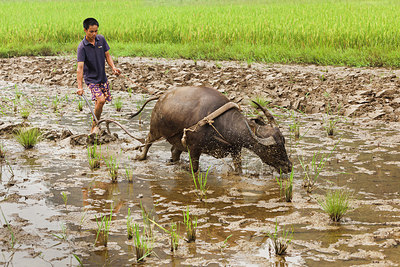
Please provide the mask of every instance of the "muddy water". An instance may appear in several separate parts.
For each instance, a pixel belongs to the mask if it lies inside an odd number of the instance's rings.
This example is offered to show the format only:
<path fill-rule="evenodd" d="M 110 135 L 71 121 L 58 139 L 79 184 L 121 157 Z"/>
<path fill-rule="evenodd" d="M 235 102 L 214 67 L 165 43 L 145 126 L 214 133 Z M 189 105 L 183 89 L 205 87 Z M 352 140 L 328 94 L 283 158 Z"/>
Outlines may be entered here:
<path fill-rule="evenodd" d="M 151 265 L 230 266 L 306 265 L 313 266 L 377 264 L 387 266 L 400 264 L 400 179 L 400 143 L 399 124 L 341 118 L 335 137 L 327 137 L 323 127 L 324 114 L 301 116 L 301 140 L 292 139 L 288 130 L 291 118 L 282 111 L 275 109 L 295 168 L 293 203 L 282 202 L 273 171 L 252 154 L 246 151 L 243 156 L 244 173 L 240 176 L 232 174 L 232 159 L 218 160 L 205 155 L 201 157 L 200 168 L 204 170 L 211 166 L 208 182 L 209 190 L 205 201 L 198 201 L 190 173 L 186 169 L 188 157 L 184 154 L 180 164 L 168 165 L 170 146 L 164 140 L 152 146 L 148 160 L 141 162 L 132 159 L 141 152 L 134 150 L 140 143 L 131 139 L 118 128 L 110 127 L 120 138 L 116 141 L 101 146 L 103 155 L 115 155 L 119 160 L 120 174 L 117 183 L 111 183 L 105 164 L 99 170 L 91 171 L 88 166 L 86 146 L 71 146 L 71 137 L 53 140 L 45 139 L 31 150 L 24 150 L 8 131 L 2 131 L 6 125 L 22 123 L 19 111 L 21 105 L 29 106 L 27 98 L 32 104 L 27 124 L 41 128 L 42 132 L 69 130 L 74 134 L 88 133 L 91 118 L 87 106 L 82 113 L 77 110 L 77 99 L 72 88 L 19 84 L 17 88 L 22 94 L 17 113 L 13 111 L 12 100 L 16 98 L 16 90 L 13 83 L 0 82 L 1 112 L 0 128 L 1 142 L 7 151 L 0 172 L 0 204 L 2 212 L 0 233 L 1 263 L 17 266 L 77 265 L 76 254 L 86 266 L 124 266 L 136 263 L 133 242 L 126 239 L 126 220 L 129 207 L 135 222 L 141 224 L 140 201 L 148 211 L 154 211 L 156 222 L 167 228 L 171 222 L 183 221 L 182 213 L 188 206 L 192 215 L 199 217 L 196 243 L 181 241 L 175 254 L 170 251 L 169 236 L 162 231 L 155 228 L 154 254 L 144 262 Z M 151 106 L 147 107 L 141 119 L 128 120 L 128 116 L 136 107 L 136 103 L 142 99 L 141 95 L 130 95 L 125 92 L 114 92 L 115 97 L 122 96 L 124 103 L 122 112 L 116 112 L 112 105 L 106 105 L 103 116 L 117 120 L 137 136 L 144 137 L 148 131 Z M 317 201 L 330 189 L 345 188 L 353 193 L 352 208 L 339 224 L 330 223 L 328 216 L 320 208 Z M 303 172 L 298 159 L 310 162 L 313 154 L 319 152 L 326 155 L 335 148 L 317 183 L 318 188 L 308 195 L 302 187 Z M 293 239 L 285 256 L 275 256 L 270 252 L 267 233 L 272 232 L 276 221 L 280 229 L 293 229 Z M 96 242 L 96 218 L 108 213 L 113 213 L 108 247 Z M 134 182 L 130 184 L 123 176 L 126 167 L 133 168 Z M 60 99 L 56 113 L 51 107 L 56 96 Z M 63 192 L 69 196 L 66 205 L 61 197 Z M 182 224 L 179 234 L 186 236 Z M 6 228 L 6 219 L 11 228 Z"/>

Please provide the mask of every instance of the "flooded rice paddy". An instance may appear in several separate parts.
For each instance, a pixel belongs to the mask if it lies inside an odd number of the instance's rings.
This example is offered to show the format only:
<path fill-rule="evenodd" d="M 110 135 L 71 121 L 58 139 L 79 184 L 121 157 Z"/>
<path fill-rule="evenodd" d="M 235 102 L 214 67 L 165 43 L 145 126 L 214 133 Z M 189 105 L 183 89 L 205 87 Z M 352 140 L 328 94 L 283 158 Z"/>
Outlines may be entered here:
<path fill-rule="evenodd" d="M 142 226 L 141 203 L 146 210 L 153 213 L 156 222 L 167 229 L 172 222 L 182 222 L 178 233 L 184 238 L 183 212 L 189 207 L 191 216 L 198 216 L 197 242 L 191 243 L 180 240 L 178 250 L 171 252 L 169 235 L 155 225 L 154 232 L 154 253 L 143 262 L 153 266 L 269 266 L 275 264 L 279 266 L 348 266 L 361 265 L 398 266 L 400 262 L 400 144 L 399 124 L 340 117 L 335 136 L 328 137 L 324 128 L 326 114 L 296 115 L 300 120 L 301 139 L 290 138 L 289 126 L 293 121 L 289 114 L 275 108 L 276 116 L 287 143 L 287 149 L 294 164 L 294 178 L 293 199 L 291 203 L 283 201 L 275 177 L 279 175 L 249 151 L 243 151 L 243 174 L 235 175 L 232 171 L 233 164 L 231 158 L 217 159 L 202 154 L 199 167 L 204 171 L 209 167 L 207 199 L 200 201 L 196 195 L 191 173 L 187 169 L 189 163 L 187 154 L 183 154 L 180 164 L 169 165 L 170 146 L 165 140 L 152 145 L 147 161 L 135 161 L 140 143 L 127 136 L 121 129 L 111 126 L 111 133 L 118 133 L 118 140 L 100 146 L 103 156 L 110 155 L 117 157 L 119 164 L 118 182 L 112 184 L 104 161 L 98 170 L 89 170 L 86 145 L 71 145 L 74 135 L 87 134 L 90 130 L 91 116 L 85 104 L 82 112 L 78 111 L 77 97 L 73 88 L 10 83 L 0 82 L 1 113 L 0 128 L 1 143 L 6 151 L 6 159 L 2 161 L 0 172 L 0 205 L 1 209 L 0 246 L 0 263 L 12 266 L 79 266 L 78 258 L 86 266 L 129 266 L 137 263 L 133 241 L 127 239 L 126 223 L 129 208 L 134 222 Z M 141 118 L 128 118 L 145 95 L 131 95 L 126 92 L 113 92 L 115 100 L 120 95 L 124 103 L 121 112 L 116 112 L 112 104 L 105 105 L 103 117 L 117 120 L 136 136 L 145 137 L 148 131 L 152 105 L 147 106 Z M 318 203 L 329 189 L 348 189 L 352 194 L 351 208 L 339 224 L 331 222 Z M 335 148 L 317 183 L 318 187 L 309 195 L 302 186 L 304 172 L 299 162 L 299 157 L 309 163 L 316 152 L 328 154 Z M 25 150 L 15 139 L 11 131 L 24 122 L 20 114 L 22 107 L 31 111 L 25 123 L 40 128 L 45 138 L 32 149 Z M 268 234 L 274 231 L 276 222 L 280 233 L 285 229 L 293 229 L 293 238 L 285 255 L 278 256 L 271 252 Z M 112 218 L 107 248 L 96 239 L 97 229 L 96 219 L 112 211 Z M 125 168 L 133 168 L 133 183 L 129 183 L 124 176 Z M 73 135 L 62 139 L 60 134 L 68 129 Z M 18 94 L 20 99 L 15 112 L 13 101 Z M 63 194 L 68 196 L 65 203 Z"/>

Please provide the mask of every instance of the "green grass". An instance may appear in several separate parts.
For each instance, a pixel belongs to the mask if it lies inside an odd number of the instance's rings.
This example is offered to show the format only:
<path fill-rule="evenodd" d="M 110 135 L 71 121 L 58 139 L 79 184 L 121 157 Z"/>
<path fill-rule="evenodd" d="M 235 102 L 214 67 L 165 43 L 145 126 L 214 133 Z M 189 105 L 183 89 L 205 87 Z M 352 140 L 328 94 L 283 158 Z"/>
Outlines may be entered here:
<path fill-rule="evenodd" d="M 303 63 L 366 66 L 387 66 L 400 67 L 399 19 L 400 5 L 395 1 L 384 0 L 380 1 L 348 0 L 331 1 L 305 0 L 260 0 L 252 1 L 229 0 L 213 1 L 209 0 L 197 1 L 129 1 L 125 0 L 107 1 L 27 1 L 0 1 L 0 56 L 71 54 L 75 55 L 77 46 L 83 37 L 82 21 L 89 16 L 98 17 L 100 24 L 99 32 L 105 36 L 111 46 L 113 56 L 142 56 L 224 60 L 241 60 L 247 63 L 257 61 L 287 63 Z"/>

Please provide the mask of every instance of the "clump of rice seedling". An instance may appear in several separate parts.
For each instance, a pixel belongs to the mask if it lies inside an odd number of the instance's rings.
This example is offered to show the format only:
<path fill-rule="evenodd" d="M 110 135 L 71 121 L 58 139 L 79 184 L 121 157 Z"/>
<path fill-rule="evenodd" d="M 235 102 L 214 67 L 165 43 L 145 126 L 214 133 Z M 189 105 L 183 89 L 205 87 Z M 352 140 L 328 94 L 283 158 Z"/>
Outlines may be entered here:
<path fill-rule="evenodd" d="M 170 228 L 169 235 L 170 233 L 171 247 L 171 251 L 174 252 L 178 249 L 179 243 L 180 238 L 178 234 L 179 229 L 179 225 L 178 225 L 175 223 L 171 223 Z"/>
<path fill-rule="evenodd" d="M 335 222 L 339 222 L 349 209 L 350 207 L 350 203 L 351 196 L 349 192 L 344 190 L 336 190 L 334 191 L 328 191 L 326 195 L 324 200 L 318 201 L 319 204 L 325 212 L 329 215 L 331 220 Z"/>
<path fill-rule="evenodd" d="M 286 203 L 287 202 L 291 202 L 292 201 L 293 193 L 293 183 L 294 173 L 294 169 L 293 166 L 291 172 L 289 176 L 285 181 L 283 178 L 282 171 L 280 174 L 280 178 L 276 177 L 276 180 L 280 188 L 280 193 L 281 195 L 284 194 Z"/>
<path fill-rule="evenodd" d="M 133 169 L 129 167 L 126 167 L 125 170 L 125 175 L 129 183 L 133 183 Z"/>
<path fill-rule="evenodd" d="M 119 97 L 114 101 L 114 105 L 116 109 L 116 111 L 119 111 L 117 112 L 121 111 L 123 103 L 121 97 Z"/>
<path fill-rule="evenodd" d="M 131 216 L 131 212 L 129 207 L 128 209 L 127 226 L 127 236 L 128 240 L 132 239 L 133 237 L 133 218 Z"/>
<path fill-rule="evenodd" d="M 259 96 L 257 96 L 253 101 L 259 104 L 259 105 L 263 107 L 267 107 L 269 104 L 271 102 Z M 253 108 L 258 108 L 258 107 L 255 103 L 251 102 L 250 101 L 251 106 L 255 107 Z"/>
<path fill-rule="evenodd" d="M 333 147 L 333 148 L 327 156 L 319 151 L 314 153 L 311 162 L 307 164 L 305 164 L 304 159 L 299 157 L 299 161 L 304 171 L 303 186 L 306 190 L 309 194 L 310 193 L 317 188 L 317 187 L 316 183 L 326 163 L 329 159 L 330 157 L 337 145 L 340 141 Z"/>
<path fill-rule="evenodd" d="M 4 144 L 0 143 L 0 159 L 4 159 L 5 158 L 6 150 L 3 145 Z"/>
<path fill-rule="evenodd" d="M 29 117 L 30 113 L 30 110 L 27 108 L 21 108 L 20 113 L 21 117 L 25 120 Z"/>
<path fill-rule="evenodd" d="M 328 102 L 326 106 L 326 118 L 324 124 L 325 124 L 324 127 L 328 135 L 329 136 L 333 136 L 336 131 L 338 121 L 339 123 L 341 119 L 339 115 L 337 115 L 339 112 L 341 108 L 340 104 L 338 108 L 337 107 L 336 115 L 332 115 L 331 113 L 331 109 L 330 100 L 329 102 L 330 97 L 329 93 L 325 92 L 324 95 Z"/>
<path fill-rule="evenodd" d="M 206 196 L 207 190 L 208 190 L 207 183 L 208 174 L 211 167 L 211 165 L 207 170 L 205 174 L 204 174 L 199 170 L 197 174 L 197 177 L 193 169 L 192 160 L 191 161 L 190 151 L 188 151 L 192 176 L 194 182 L 195 188 L 195 193 L 201 202 Z"/>
<path fill-rule="evenodd" d="M 154 221 L 154 210 L 152 210 L 149 212 L 148 213 L 142 204 L 142 202 L 140 202 L 141 212 L 143 223 L 144 228 L 143 230 L 145 234 L 148 238 L 153 238 L 153 234 L 154 226 L 155 225 L 151 224 L 151 221 Z"/>
<path fill-rule="evenodd" d="M 93 146 L 88 146 L 87 149 L 88 155 L 88 159 L 89 165 L 91 170 L 94 170 L 100 168 L 101 155 L 100 151 L 101 149 L 101 145 L 97 146 L 97 144 L 95 141 Z"/>
<path fill-rule="evenodd" d="M 28 149 L 32 148 L 39 142 L 41 137 L 41 133 L 39 129 L 35 128 L 21 128 L 17 130 L 15 135 L 16 139 L 24 148 Z"/>
<path fill-rule="evenodd" d="M 139 262 L 144 261 L 145 258 L 151 254 L 155 252 L 153 252 L 154 243 L 153 239 L 149 239 L 149 237 L 145 234 L 141 234 L 139 228 L 138 224 L 134 224 L 133 227 L 133 241 L 135 249 L 136 255 L 136 261 Z"/>
<path fill-rule="evenodd" d="M 64 202 L 65 207 L 67 210 L 67 206 L 68 196 L 67 192 L 61 192 L 62 198 Z"/>
<path fill-rule="evenodd" d="M 281 255 L 285 254 L 287 249 L 293 238 L 293 227 L 291 231 L 283 229 L 282 232 L 282 236 L 279 236 L 278 231 L 278 225 L 277 220 L 275 226 L 275 231 L 272 233 L 268 233 L 268 235 L 272 244 L 271 244 L 273 248 L 276 255 Z"/>
<path fill-rule="evenodd" d="M 82 100 L 79 100 L 78 103 L 78 109 L 79 111 L 83 111 L 83 107 L 84 103 Z"/>
<path fill-rule="evenodd" d="M 132 88 L 130 87 L 127 89 L 129 98 L 133 97 L 132 96 Z"/>
<path fill-rule="evenodd" d="M 136 109 L 139 110 L 140 110 L 142 106 L 143 106 L 146 101 L 146 100 L 145 96 L 142 95 L 141 99 L 136 101 L 135 104 L 136 102 Z M 141 112 L 138 114 L 138 118 L 139 124 L 142 124 L 142 119 L 141 121 L 142 115 L 143 112 Z"/>
<path fill-rule="evenodd" d="M 56 112 L 58 110 L 58 106 L 60 102 L 60 98 L 59 100 L 58 96 L 55 96 L 55 97 L 52 102 L 53 111 Z"/>
<path fill-rule="evenodd" d="M 188 243 L 193 242 L 195 242 L 196 238 L 197 222 L 197 218 L 196 216 L 194 220 L 191 220 L 189 213 L 189 207 L 187 207 L 186 213 L 184 210 L 183 213 L 184 222 L 186 229 L 187 237 L 187 241 Z"/>
<path fill-rule="evenodd" d="M 110 213 L 110 214 L 108 217 L 107 215 L 101 216 L 101 220 L 97 220 L 99 219 L 95 216 L 96 221 L 98 229 L 97 228 L 97 233 L 95 243 L 95 245 L 97 241 L 100 234 L 101 238 L 102 237 L 104 246 L 107 247 L 109 232 L 111 222 L 112 218 L 112 207 Z"/>
<path fill-rule="evenodd" d="M 22 92 L 18 89 L 17 84 L 14 85 L 15 91 L 15 96 L 18 101 L 21 97 L 22 95 Z"/>
<path fill-rule="evenodd" d="M 113 183 L 117 182 L 119 165 L 118 161 L 116 156 L 114 156 L 110 155 L 107 159 L 104 159 L 105 162 L 107 166 L 111 179 Z"/>

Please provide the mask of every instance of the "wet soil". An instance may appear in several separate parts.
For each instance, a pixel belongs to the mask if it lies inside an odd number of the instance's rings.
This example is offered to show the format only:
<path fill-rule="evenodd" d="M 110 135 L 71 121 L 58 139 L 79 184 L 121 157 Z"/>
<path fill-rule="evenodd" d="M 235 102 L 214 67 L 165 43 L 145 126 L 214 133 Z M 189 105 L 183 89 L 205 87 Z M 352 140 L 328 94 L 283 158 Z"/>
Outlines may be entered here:
<path fill-rule="evenodd" d="M 164 91 L 173 86 L 191 86 L 206 85 L 224 92 L 235 102 L 246 104 L 250 98 L 260 97 L 269 101 L 274 105 L 297 110 L 307 113 L 337 112 L 348 117 L 359 117 L 389 121 L 400 121 L 400 70 L 395 69 L 371 68 L 355 68 L 324 66 L 280 65 L 232 62 L 218 62 L 140 58 L 127 58 L 121 57 L 115 60 L 117 65 L 128 79 L 111 75 L 109 68 L 108 75 L 114 89 L 126 91 L 130 88 L 137 93 L 148 93 L 153 94 L 159 91 Z M 68 57 L 18 57 L 20 58 L 0 59 L 0 74 L 1 80 L 16 82 L 32 83 L 46 85 L 58 85 L 72 87 L 76 87 L 76 62 L 74 58 Z"/>
<path fill-rule="evenodd" d="M 1 108 L 0 133 L 1 143 L 6 150 L 6 159 L 1 161 L 0 176 L 0 205 L 1 209 L 0 244 L 0 263 L 12 266 L 59 266 L 78 265 L 75 255 L 87 266 L 129 266 L 135 263 L 135 252 L 132 241 L 126 238 L 126 219 L 130 208 L 133 220 L 142 227 L 140 203 L 149 211 L 153 212 L 155 220 L 162 226 L 168 228 L 171 222 L 184 222 L 182 213 L 188 206 L 191 214 L 198 217 L 197 242 L 190 243 L 180 240 L 178 251 L 170 252 L 169 235 L 156 227 L 154 231 L 154 254 L 145 259 L 145 263 L 154 266 L 176 265 L 199 266 L 269 266 L 273 264 L 296 266 L 331 266 L 344 265 L 398 266 L 400 262 L 400 193 L 400 139 L 398 118 L 395 112 L 398 108 L 398 91 L 383 93 L 385 89 L 397 87 L 396 71 L 380 69 L 353 69 L 329 67 L 302 66 L 264 66 L 253 64 L 250 68 L 242 64 L 223 62 L 199 62 L 120 58 L 118 64 L 127 76 L 146 89 L 133 85 L 130 81 L 113 77 L 113 95 L 124 102 L 122 112 L 116 112 L 113 104 L 106 104 L 102 117 L 116 120 L 136 136 L 145 137 L 149 127 L 149 118 L 154 102 L 148 106 L 140 117 L 130 120 L 129 116 L 148 94 L 166 90 L 170 85 L 209 84 L 226 93 L 228 97 L 240 103 L 245 114 L 251 114 L 252 108 L 246 104 L 249 98 L 259 96 L 271 99 L 273 105 L 296 107 L 294 94 L 312 89 L 309 95 L 299 102 L 298 109 L 311 113 L 293 112 L 271 105 L 287 143 L 287 148 L 295 170 L 293 199 L 290 204 L 283 200 L 274 177 L 278 175 L 251 152 L 244 151 L 242 176 L 231 173 L 233 164 L 231 158 L 217 159 L 205 155 L 201 157 L 200 167 L 204 172 L 210 165 L 207 198 L 201 202 L 196 195 L 191 174 L 187 171 L 188 157 L 184 153 L 179 164 L 169 165 L 170 145 L 164 141 L 153 144 L 147 161 L 135 161 L 140 143 L 130 138 L 118 127 L 111 125 L 112 135 L 103 134 L 102 156 L 114 155 L 119 161 L 118 183 L 112 183 L 103 160 L 99 170 L 90 170 L 87 158 L 87 134 L 90 130 L 91 116 L 86 105 L 81 112 L 77 110 L 78 99 L 75 94 L 73 60 L 65 58 L 18 58 L 1 60 L 0 102 Z M 351 208 L 340 223 L 332 223 L 318 204 L 327 190 L 348 189 L 352 194 Z M 318 188 L 308 195 L 302 186 L 304 172 L 299 162 L 299 157 L 309 163 L 316 152 L 327 154 L 334 150 L 317 183 Z M 274 232 L 275 222 L 281 234 L 283 229 L 293 229 L 293 238 L 286 255 L 276 256 L 271 250 L 267 233 Z M 23 125 L 41 128 L 43 139 L 32 149 L 26 150 L 14 139 L 13 131 Z M 113 209 L 108 247 L 96 240 L 97 219 Z M 325 112 L 328 103 L 335 112 L 339 103 L 344 107 L 333 117 L 338 119 L 335 136 L 327 136 L 324 126 L 328 116 Z M 371 102 L 356 103 L 360 108 L 345 116 L 353 102 L 339 101 L 356 96 Z M 299 121 L 301 138 L 297 141 L 289 130 L 295 119 Z M 125 168 L 133 168 L 133 183 L 129 183 L 124 176 Z M 370 116 L 377 108 L 395 110 L 378 116 Z M 62 76 L 57 82 L 35 78 L 35 73 L 42 77 Z M 21 119 L 20 111 L 26 107 L 31 111 L 27 120 Z M 372 94 L 358 94 L 360 88 L 370 88 Z M 297 78 L 290 88 L 290 72 Z M 227 85 L 223 81 L 229 76 L 235 82 Z M 329 102 L 323 93 L 331 88 Z M 184 226 L 180 225 L 179 235 L 185 236 Z M 240 85 L 240 80 L 252 83 L 247 86 Z M 275 88 L 265 89 L 267 84 L 276 84 Z M 62 193 L 69 197 L 64 204 Z M 320 78 L 322 73 L 327 73 L 327 79 Z M 135 92 L 129 93 L 128 88 L 133 88 Z M 181 80 L 186 74 L 191 78 Z"/>

